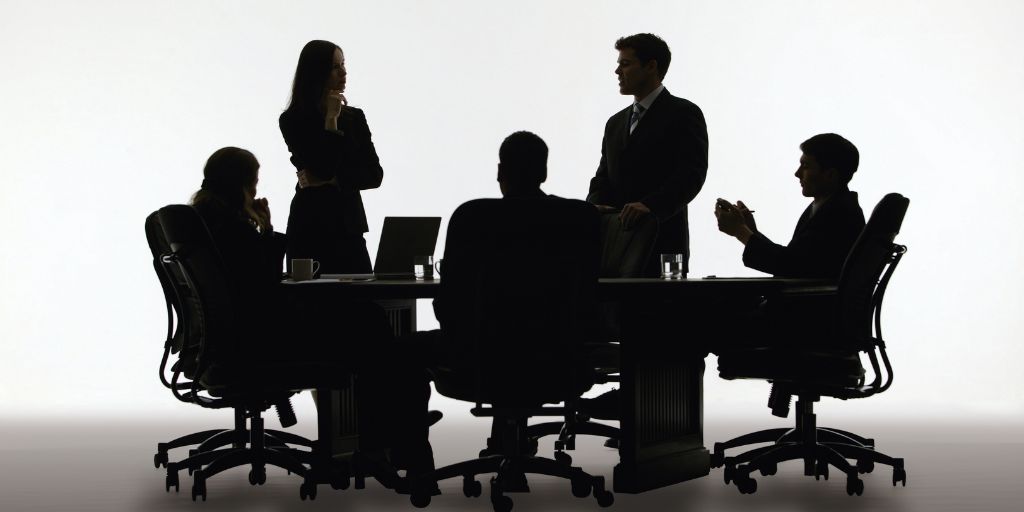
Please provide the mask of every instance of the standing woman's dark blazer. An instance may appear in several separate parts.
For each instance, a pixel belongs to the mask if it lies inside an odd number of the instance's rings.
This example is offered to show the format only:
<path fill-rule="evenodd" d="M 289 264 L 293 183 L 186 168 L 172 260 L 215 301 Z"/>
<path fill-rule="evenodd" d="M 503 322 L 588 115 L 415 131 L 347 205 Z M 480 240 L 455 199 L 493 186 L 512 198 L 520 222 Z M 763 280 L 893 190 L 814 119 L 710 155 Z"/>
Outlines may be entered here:
<path fill-rule="evenodd" d="M 297 170 L 305 170 L 321 180 L 335 180 L 337 186 L 310 187 L 296 190 L 288 223 L 288 258 L 309 257 L 321 260 L 321 269 L 325 272 L 364 272 L 370 269 L 349 267 L 345 262 L 351 261 L 351 253 L 359 250 L 361 258 L 368 260 L 362 234 L 369 231 L 360 191 L 379 187 L 384 176 L 364 114 L 360 109 L 344 106 L 338 120 L 338 132 L 324 130 L 324 116 L 320 111 L 291 108 L 282 113 L 278 124 L 291 154 L 291 161 Z M 350 268 L 335 268 L 340 264 Z"/>

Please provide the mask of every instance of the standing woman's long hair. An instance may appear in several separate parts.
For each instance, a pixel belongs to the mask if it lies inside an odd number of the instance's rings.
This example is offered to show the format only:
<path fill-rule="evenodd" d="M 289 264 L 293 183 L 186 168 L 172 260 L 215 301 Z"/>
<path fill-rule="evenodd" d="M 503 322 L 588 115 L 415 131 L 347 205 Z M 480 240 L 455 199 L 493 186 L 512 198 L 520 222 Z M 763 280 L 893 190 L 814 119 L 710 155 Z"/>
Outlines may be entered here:
<path fill-rule="evenodd" d="M 208 159 L 204 168 L 204 178 L 200 189 L 194 194 L 191 202 L 193 206 L 214 208 L 221 207 L 243 219 L 255 224 L 256 219 L 249 203 L 252 193 L 249 189 L 254 186 L 258 175 L 259 163 L 253 154 L 247 150 L 235 147 L 224 147 L 213 153 Z"/>
<path fill-rule="evenodd" d="M 307 43 L 301 51 L 293 80 L 292 93 L 288 110 L 300 110 L 312 112 L 323 111 L 323 98 L 325 97 L 327 81 L 332 71 L 335 50 L 340 50 L 339 46 L 328 41 L 320 40 L 314 40 Z"/>

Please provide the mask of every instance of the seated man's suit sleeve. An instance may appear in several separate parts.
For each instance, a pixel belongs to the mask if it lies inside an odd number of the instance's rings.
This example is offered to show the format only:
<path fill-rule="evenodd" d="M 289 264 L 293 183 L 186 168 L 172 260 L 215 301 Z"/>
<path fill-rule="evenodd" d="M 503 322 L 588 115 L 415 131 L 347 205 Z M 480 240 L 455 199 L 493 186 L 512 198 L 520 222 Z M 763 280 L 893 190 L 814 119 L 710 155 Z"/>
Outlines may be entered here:
<path fill-rule="evenodd" d="M 848 254 L 864 226 L 863 214 L 854 196 L 835 199 L 823 206 L 815 216 L 807 219 L 802 218 L 788 246 L 777 245 L 760 232 L 755 232 L 748 241 L 743 253 L 743 263 L 748 267 L 780 277 L 837 279 Z"/>

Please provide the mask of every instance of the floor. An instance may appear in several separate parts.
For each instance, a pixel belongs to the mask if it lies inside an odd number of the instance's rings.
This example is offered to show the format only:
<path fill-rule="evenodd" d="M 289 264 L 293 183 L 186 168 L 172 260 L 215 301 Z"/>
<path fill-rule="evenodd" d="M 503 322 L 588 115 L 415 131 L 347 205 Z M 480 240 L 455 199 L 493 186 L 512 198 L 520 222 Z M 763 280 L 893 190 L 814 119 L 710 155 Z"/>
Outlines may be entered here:
<path fill-rule="evenodd" d="M 164 492 L 164 470 L 153 469 L 152 458 L 156 442 L 184 432 L 208 427 L 210 422 L 169 425 L 142 421 L 82 421 L 70 423 L 53 420 L 10 420 L 0 423 L 0 512 L 73 510 L 78 512 L 136 510 L 142 511 L 217 510 L 229 511 L 414 510 L 407 499 L 369 481 L 365 490 L 333 491 L 323 485 L 315 502 L 298 500 L 299 479 L 270 468 L 266 486 L 250 487 L 244 469 L 232 470 L 208 482 L 208 502 L 193 503 L 190 498 L 190 482 L 183 472 L 181 493 Z M 877 438 L 881 450 L 907 459 L 908 487 L 892 487 L 890 471 L 883 468 L 865 476 L 866 489 L 862 497 L 847 497 L 842 477 L 820 482 L 803 476 L 800 463 L 783 464 L 775 477 L 757 477 L 759 486 L 755 495 L 742 495 L 722 482 L 721 470 L 713 470 L 709 477 L 638 495 L 617 494 L 611 510 L 790 511 L 987 511 L 1020 510 L 1020 461 L 1024 459 L 1024 443 L 1012 441 L 1022 425 L 1003 424 L 980 427 L 926 419 L 885 427 L 845 423 L 841 426 Z M 439 465 L 470 457 L 479 449 L 487 433 L 485 423 L 465 415 L 449 415 L 433 430 L 432 438 Z M 512 494 L 516 510 L 600 510 L 592 498 L 574 499 L 566 482 L 545 478 L 533 478 L 530 494 Z M 573 463 L 610 479 L 617 454 L 596 440 L 579 441 Z M 434 498 L 429 510 L 492 510 L 485 491 L 484 498 L 463 498 L 460 478 L 442 482 L 443 495 Z M 706 424 L 707 442 L 780 423 L 754 424 L 747 420 Z M 302 435 L 312 433 L 300 423 L 294 430 Z M 268 427 L 276 427 L 276 419 L 268 421 Z"/>

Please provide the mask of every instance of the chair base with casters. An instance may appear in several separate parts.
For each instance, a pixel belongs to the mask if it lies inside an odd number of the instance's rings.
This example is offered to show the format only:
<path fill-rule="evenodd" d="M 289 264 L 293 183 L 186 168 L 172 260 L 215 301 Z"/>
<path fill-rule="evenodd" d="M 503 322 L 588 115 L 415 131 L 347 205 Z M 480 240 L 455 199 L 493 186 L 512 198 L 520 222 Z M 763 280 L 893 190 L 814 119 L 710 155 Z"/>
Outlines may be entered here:
<path fill-rule="evenodd" d="M 526 428 L 526 435 L 535 447 L 540 438 L 553 435 L 557 437 L 554 443 L 553 459 L 569 464 L 571 464 L 572 458 L 566 451 L 575 450 L 575 443 L 577 435 L 587 435 L 607 438 L 604 446 L 618 449 L 618 440 L 621 435 L 620 428 L 600 423 L 593 422 L 587 415 L 581 412 L 578 403 L 569 402 L 565 407 L 567 411 L 561 421 L 547 422 L 531 425 Z M 488 438 L 489 447 L 492 441 Z"/>
<path fill-rule="evenodd" d="M 809 394 L 800 394 L 796 406 L 796 421 L 793 429 L 777 428 L 746 434 L 725 442 L 715 443 L 711 461 L 712 467 L 723 467 L 723 477 L 726 484 L 734 483 L 742 494 L 750 494 L 757 490 L 757 482 L 750 476 L 755 470 L 766 476 L 775 474 L 779 463 L 802 459 L 805 475 L 828 480 L 830 465 L 844 474 L 847 480 L 846 490 L 849 495 L 862 495 L 865 485 L 858 475 L 873 472 L 876 463 L 893 467 L 892 481 L 894 486 L 901 482 L 905 487 L 907 476 L 903 459 L 889 456 L 875 450 L 873 440 L 847 431 L 817 426 L 813 405 L 820 397 Z M 738 455 L 726 456 L 725 451 L 733 448 L 766 443 L 770 444 L 749 450 Z"/>
<path fill-rule="evenodd" d="M 477 475 L 491 473 L 495 474 L 490 480 L 490 500 L 496 512 L 506 512 L 512 509 L 512 500 L 505 493 L 530 492 L 526 474 L 541 474 L 569 480 L 573 495 L 582 498 L 593 495 L 600 507 L 609 507 L 614 501 L 614 495 L 606 489 L 604 477 L 591 475 L 579 467 L 573 467 L 568 457 L 554 459 L 536 456 L 536 441 L 531 435 L 526 418 L 538 415 L 550 415 L 554 412 L 563 412 L 561 408 L 518 409 L 486 408 L 478 406 L 471 411 L 476 416 L 493 416 L 492 436 L 488 441 L 488 448 L 481 451 L 480 457 L 443 467 L 421 476 L 411 483 L 410 498 L 413 505 L 421 508 L 430 505 L 433 486 L 439 481 L 461 476 L 463 480 L 463 494 L 467 497 L 481 497 L 483 485 L 475 479 Z M 550 423 L 544 425 L 562 425 L 559 423 Z"/>
<path fill-rule="evenodd" d="M 561 421 L 548 422 L 530 425 L 527 430 L 527 436 L 535 442 L 543 437 L 555 435 L 553 456 L 557 460 L 571 461 L 571 457 L 565 451 L 575 450 L 576 435 L 587 435 L 607 438 L 604 445 L 609 448 L 618 449 L 621 433 L 619 428 L 591 421 L 591 417 L 583 403 L 584 398 L 565 402 L 566 413 Z M 594 384 L 620 383 L 619 368 L 619 347 L 617 343 L 590 343 L 584 345 L 594 369 Z"/>
<path fill-rule="evenodd" d="M 303 459 L 307 460 L 310 453 L 287 447 L 266 445 L 262 414 L 259 408 L 249 411 L 250 437 L 248 446 L 217 449 L 197 453 L 177 463 L 169 463 L 167 467 L 167 489 L 172 486 L 178 487 L 178 471 L 183 468 L 188 468 L 193 475 L 193 485 L 191 493 L 193 501 L 201 497 L 205 501 L 207 496 L 206 483 L 207 479 L 228 469 L 246 465 L 252 465 L 247 478 L 252 485 L 263 485 L 266 481 L 266 465 L 273 465 L 305 478 L 309 473 L 309 469 L 303 463 Z M 308 484 L 304 482 L 300 490 L 301 499 L 309 497 L 315 498 L 315 485 L 310 493 Z"/>
<path fill-rule="evenodd" d="M 154 455 L 154 464 L 155 468 L 166 467 L 170 462 L 170 450 L 194 446 L 188 450 L 188 458 L 202 453 L 229 446 L 236 448 L 244 448 L 250 441 L 251 432 L 246 425 L 247 418 L 244 409 L 235 407 L 234 412 L 235 420 L 233 429 L 212 429 L 188 434 L 167 442 L 158 443 L 157 451 Z M 277 446 L 281 447 L 289 445 L 311 448 L 313 444 L 312 440 L 288 432 L 271 429 L 264 429 L 264 444 L 270 446 Z M 199 468 L 177 461 L 178 467 L 188 467 L 190 475 L 193 470 Z"/>

